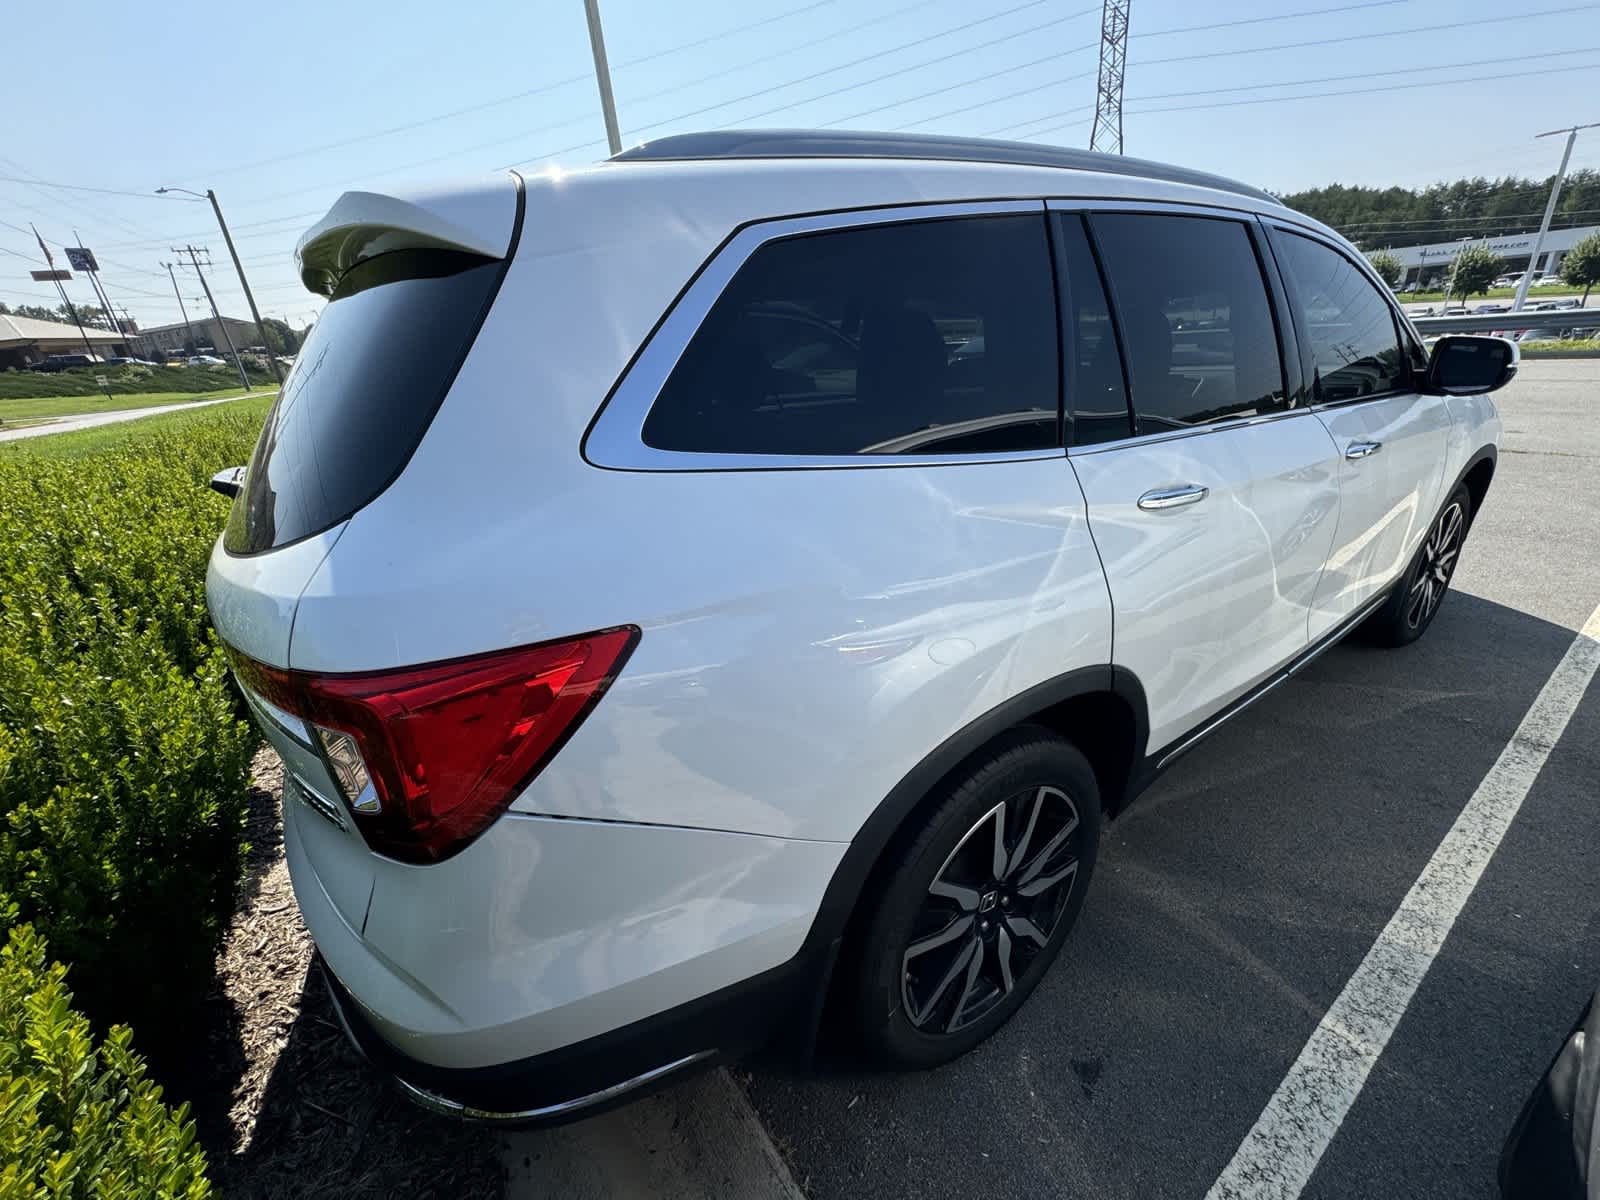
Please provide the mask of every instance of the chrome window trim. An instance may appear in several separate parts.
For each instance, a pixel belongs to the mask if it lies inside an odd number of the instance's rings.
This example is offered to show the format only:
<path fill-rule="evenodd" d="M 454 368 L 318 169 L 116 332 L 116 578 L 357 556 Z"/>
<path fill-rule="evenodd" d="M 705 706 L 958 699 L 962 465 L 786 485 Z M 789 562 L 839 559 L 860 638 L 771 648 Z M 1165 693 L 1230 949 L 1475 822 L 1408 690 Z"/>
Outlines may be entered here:
<path fill-rule="evenodd" d="M 1066 455 L 1062 446 L 1012 452 L 916 455 L 781 455 L 754 453 L 708 453 L 659 449 L 645 444 L 642 434 L 647 416 L 689 342 L 734 277 L 756 251 L 768 243 L 800 235 L 882 225 L 978 216 L 1045 215 L 1045 202 L 1039 199 L 974 201 L 846 211 L 762 221 L 743 226 L 718 248 L 668 311 L 626 369 L 593 422 L 581 446 L 584 459 L 594 466 L 616 470 L 677 472 L 872 469 L 941 466 L 1058 459 Z"/>
<path fill-rule="evenodd" d="M 1107 197 L 1056 197 L 1045 200 L 1046 211 L 1066 211 L 1090 214 L 1097 213 L 1160 213 L 1183 216 L 1231 220 L 1246 224 L 1252 223 L 1261 215 L 1255 209 L 1230 207 L 1209 204 L 1168 201 L 1153 201 Z"/>
<path fill-rule="evenodd" d="M 1313 414 L 1313 407 L 1302 407 L 1275 413 L 1264 414 L 1178 430 L 1171 430 L 1072 447 L 1068 451 L 1069 457 L 1079 457 L 1136 446 L 1148 445 L 1207 434 L 1252 427 Z"/>

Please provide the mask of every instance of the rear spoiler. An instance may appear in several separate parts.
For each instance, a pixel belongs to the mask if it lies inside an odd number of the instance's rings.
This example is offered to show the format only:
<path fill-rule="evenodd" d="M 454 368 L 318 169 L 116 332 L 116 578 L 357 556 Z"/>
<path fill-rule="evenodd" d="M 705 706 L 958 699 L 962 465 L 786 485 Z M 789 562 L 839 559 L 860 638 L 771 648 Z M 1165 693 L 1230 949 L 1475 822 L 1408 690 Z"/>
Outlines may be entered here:
<path fill-rule="evenodd" d="M 492 182 L 422 195 L 410 200 L 371 192 L 347 192 L 340 196 L 326 215 L 301 237 L 295 253 L 301 279 L 309 290 L 325 296 L 333 294 L 343 276 L 360 262 L 391 251 L 429 249 L 468 252 L 492 261 L 503 258 L 508 251 L 514 227 L 519 180 L 513 175 Z"/>

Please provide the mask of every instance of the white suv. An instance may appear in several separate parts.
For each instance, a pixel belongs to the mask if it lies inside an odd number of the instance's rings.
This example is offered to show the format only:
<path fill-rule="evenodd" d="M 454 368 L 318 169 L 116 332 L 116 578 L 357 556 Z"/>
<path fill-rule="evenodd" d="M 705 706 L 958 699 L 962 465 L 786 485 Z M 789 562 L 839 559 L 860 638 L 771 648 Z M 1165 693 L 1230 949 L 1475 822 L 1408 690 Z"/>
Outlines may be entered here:
<path fill-rule="evenodd" d="M 237 502 L 210 564 L 209 605 L 249 701 L 286 765 L 285 844 L 297 894 L 352 1038 L 418 1101 L 461 1115 L 532 1120 L 572 1116 L 787 1029 L 809 1038 L 827 1004 L 881 1061 L 932 1066 L 971 1048 L 1012 1015 L 1059 952 L 1088 889 L 1102 825 L 1188 747 L 1360 623 L 1389 645 L 1415 639 L 1433 618 L 1494 470 L 1499 423 L 1487 394 L 1515 372 L 1516 348 L 1496 338 L 1442 337 L 1430 357 L 1358 250 L 1263 192 L 1200 172 L 1041 146 L 899 136 L 738 132 L 667 138 L 589 169 L 406 197 L 347 193 L 299 244 L 303 280 L 331 299 L 282 391 L 246 473 L 218 477 Z"/>

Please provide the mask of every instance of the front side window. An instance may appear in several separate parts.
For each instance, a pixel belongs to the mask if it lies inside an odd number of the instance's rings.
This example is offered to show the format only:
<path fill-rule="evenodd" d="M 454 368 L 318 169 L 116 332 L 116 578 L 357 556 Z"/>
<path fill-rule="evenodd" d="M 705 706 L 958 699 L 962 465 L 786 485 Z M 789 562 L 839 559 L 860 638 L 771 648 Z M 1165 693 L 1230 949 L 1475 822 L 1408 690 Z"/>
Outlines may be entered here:
<path fill-rule="evenodd" d="M 1097 214 L 1090 219 L 1111 289 L 1128 362 L 1136 434 L 1147 435 L 1281 411 L 1288 407 L 1276 331 L 1254 246 L 1243 223 L 1229 219 L 1142 214 Z"/>
<path fill-rule="evenodd" d="M 1042 215 L 963 218 L 861 227 L 771 241 L 754 252 L 710 310 L 667 380 L 643 426 L 643 441 L 652 448 L 685 452 L 805 456 L 992 453 L 1050 448 L 1059 444 L 1056 328 L 1048 247 Z"/>
<path fill-rule="evenodd" d="M 1328 403 L 1364 398 L 1400 389 L 1404 370 L 1395 320 L 1390 305 L 1370 279 L 1339 252 L 1311 238 L 1280 230 L 1274 240 L 1274 249 L 1297 302 L 1314 361 L 1317 402 Z"/>

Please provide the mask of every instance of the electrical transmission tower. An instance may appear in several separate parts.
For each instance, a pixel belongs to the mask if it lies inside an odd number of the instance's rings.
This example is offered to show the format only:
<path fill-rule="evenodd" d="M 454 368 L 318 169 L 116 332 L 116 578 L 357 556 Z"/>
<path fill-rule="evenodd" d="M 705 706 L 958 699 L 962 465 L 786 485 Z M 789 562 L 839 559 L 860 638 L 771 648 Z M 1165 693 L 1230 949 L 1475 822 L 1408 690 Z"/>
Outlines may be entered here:
<path fill-rule="evenodd" d="M 1130 5 L 1132 0 L 1104 0 L 1095 116 L 1091 134 L 1090 149 L 1117 154 L 1123 153 L 1122 110 L 1123 88 Z"/>

